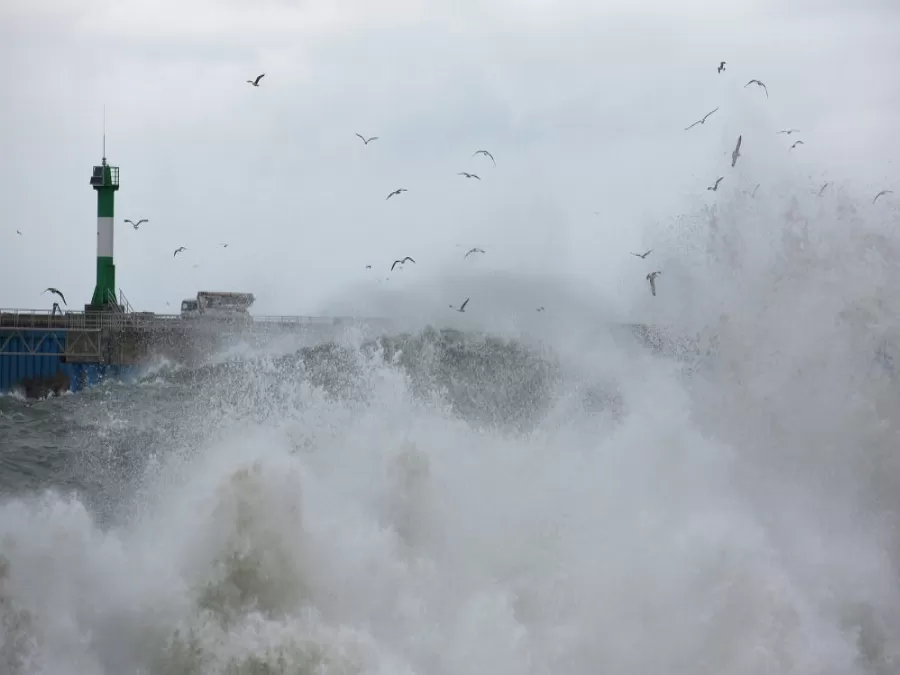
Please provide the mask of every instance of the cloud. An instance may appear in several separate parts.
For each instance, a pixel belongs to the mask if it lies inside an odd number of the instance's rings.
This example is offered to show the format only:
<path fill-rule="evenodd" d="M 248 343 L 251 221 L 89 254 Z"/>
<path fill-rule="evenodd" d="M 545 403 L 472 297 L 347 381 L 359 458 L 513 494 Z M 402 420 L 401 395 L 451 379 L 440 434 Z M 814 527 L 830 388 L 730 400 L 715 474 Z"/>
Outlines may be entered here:
<path fill-rule="evenodd" d="M 119 226 L 116 243 L 118 282 L 135 306 L 164 312 L 201 288 L 253 291 L 261 313 L 322 312 L 333 298 L 368 282 L 364 265 L 411 253 L 423 262 L 392 285 L 431 284 L 439 296 L 443 279 L 428 269 L 458 269 L 456 244 L 490 246 L 478 272 L 554 274 L 573 284 L 635 291 L 613 293 L 623 305 L 646 288 L 633 282 L 626 249 L 650 245 L 648 226 L 697 207 L 739 133 L 745 134 L 745 161 L 758 172 L 748 183 L 777 175 L 799 181 L 825 172 L 879 185 L 890 177 L 888 159 L 900 149 L 893 112 L 900 101 L 894 7 L 794 9 L 754 3 L 613 3 L 392 0 L 386 3 L 305 1 L 153 2 L 149 0 L 32 3 L 15 0 L 0 7 L 0 57 L 22 76 L 8 87 L 9 103 L 0 109 L 2 201 L 6 221 L 25 233 L 1 232 L 3 304 L 29 306 L 42 302 L 38 292 L 50 282 L 81 302 L 88 300 L 94 284 L 95 208 L 87 172 L 99 160 L 103 106 L 107 107 L 108 157 L 123 170 L 117 217 L 151 219 L 138 233 Z M 788 160 L 774 131 L 789 125 L 802 128 L 806 145 Z M 718 119 L 688 134 L 682 128 L 718 104 Z M 771 97 L 742 85 L 753 76 L 766 81 Z M 471 153 L 483 146 L 496 154 L 498 167 Z M 483 181 L 466 181 L 455 174 L 463 169 L 481 174 Z M 410 188 L 400 199 L 383 199 L 396 186 Z M 365 148 L 353 133 L 382 137 Z M 258 90 L 244 82 L 262 72 L 267 74 Z M 171 252 L 182 244 L 190 253 L 173 260 Z M 729 63 L 725 75 L 714 70 L 722 58 Z"/>

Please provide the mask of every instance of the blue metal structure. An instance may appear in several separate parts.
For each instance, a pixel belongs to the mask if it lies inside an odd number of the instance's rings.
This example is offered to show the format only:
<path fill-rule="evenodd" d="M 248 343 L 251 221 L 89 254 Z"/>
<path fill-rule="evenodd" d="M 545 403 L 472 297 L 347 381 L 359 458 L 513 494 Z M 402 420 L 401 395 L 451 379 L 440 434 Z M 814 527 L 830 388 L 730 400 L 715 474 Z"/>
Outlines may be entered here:
<path fill-rule="evenodd" d="M 68 390 L 76 392 L 96 384 L 106 376 L 127 377 L 133 374 L 135 367 L 124 365 L 109 365 L 101 363 L 64 363 L 61 346 L 65 344 L 66 331 L 23 331 L 7 336 L 0 334 L 0 393 L 7 393 L 26 378 L 33 379 L 46 379 L 61 375 L 65 376 L 69 382 Z"/>

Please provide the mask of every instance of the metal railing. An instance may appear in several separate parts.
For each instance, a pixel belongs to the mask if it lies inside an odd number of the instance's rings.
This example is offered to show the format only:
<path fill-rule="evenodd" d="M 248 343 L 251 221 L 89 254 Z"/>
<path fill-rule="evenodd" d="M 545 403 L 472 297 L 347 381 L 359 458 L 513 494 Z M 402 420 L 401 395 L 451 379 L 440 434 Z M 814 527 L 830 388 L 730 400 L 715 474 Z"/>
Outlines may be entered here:
<path fill-rule="evenodd" d="M 322 325 L 330 326 L 370 321 L 383 321 L 383 319 L 348 317 L 272 316 L 257 316 L 248 321 L 231 321 L 219 318 L 198 318 L 184 319 L 178 314 L 161 314 L 134 312 L 123 313 L 115 312 L 95 312 L 69 311 L 63 314 L 53 314 L 52 310 L 14 309 L 0 309 L 0 329 L 38 329 L 77 330 L 96 331 L 106 329 L 122 329 L 126 328 L 149 329 L 162 329 L 177 326 L 185 327 L 218 325 L 229 326 L 235 325 L 251 327 L 255 325 L 294 327 Z"/>

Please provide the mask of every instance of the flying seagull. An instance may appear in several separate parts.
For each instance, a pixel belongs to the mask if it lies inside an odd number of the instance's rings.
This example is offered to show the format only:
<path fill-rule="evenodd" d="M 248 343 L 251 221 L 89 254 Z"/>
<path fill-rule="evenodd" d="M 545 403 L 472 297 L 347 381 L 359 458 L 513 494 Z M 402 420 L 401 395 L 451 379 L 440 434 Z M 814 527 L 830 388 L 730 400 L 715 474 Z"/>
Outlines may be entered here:
<path fill-rule="evenodd" d="M 255 80 L 247 80 L 247 83 L 251 83 L 250 84 L 255 87 L 258 87 L 259 85 L 260 80 L 265 76 L 265 73 L 258 75 Z"/>
<path fill-rule="evenodd" d="M 467 178 L 474 178 L 480 180 L 481 180 L 479 176 L 475 174 L 473 174 L 466 172 L 461 172 L 456 175 L 464 176 Z"/>
<path fill-rule="evenodd" d="M 767 97 L 768 99 L 768 94 L 766 85 L 761 81 L 757 79 L 752 79 L 746 84 L 744 88 L 745 88 L 751 84 L 757 84 L 757 86 L 762 87 L 765 91 Z"/>
<path fill-rule="evenodd" d="M 479 154 L 482 154 L 486 156 L 491 158 L 494 165 L 495 166 L 496 166 L 496 162 L 493 156 L 489 151 L 485 150 L 477 150 L 474 154 L 473 152 L 473 157 Z"/>
<path fill-rule="evenodd" d="M 738 158 L 741 156 L 740 151 L 742 141 L 742 137 L 743 136 L 739 135 L 735 148 L 732 154 L 732 167 L 734 167 Z"/>
<path fill-rule="evenodd" d="M 650 273 L 646 275 L 646 279 L 647 279 L 650 285 L 652 295 L 656 297 L 656 290 L 655 281 L 656 277 L 660 275 L 662 271 L 656 271 Z"/>
<path fill-rule="evenodd" d="M 894 192 L 891 190 L 882 190 L 875 196 L 873 200 L 873 204 L 876 202 L 879 197 L 883 195 L 891 194 Z"/>
<path fill-rule="evenodd" d="M 468 302 L 469 302 L 469 298 L 467 298 L 461 305 L 459 308 L 455 308 L 453 305 L 449 305 L 449 307 L 461 313 L 465 312 L 465 308 Z"/>
<path fill-rule="evenodd" d="M 371 265 L 367 265 L 366 264 L 365 269 L 369 270 L 367 269 L 372 269 L 372 266 Z"/>
<path fill-rule="evenodd" d="M 820 196 L 821 197 L 827 187 L 828 187 L 829 183 L 830 182 L 827 182 L 823 184 L 819 191 L 818 196 Z"/>
<path fill-rule="evenodd" d="M 365 137 L 358 133 L 354 134 L 361 139 L 364 143 L 366 145 L 367 145 L 372 141 L 376 140 L 380 137 L 374 136 L 367 139 Z"/>
<path fill-rule="evenodd" d="M 485 251 L 479 248 L 476 247 L 472 247 L 464 256 L 464 258 L 473 253 L 485 253 Z"/>
<path fill-rule="evenodd" d="M 652 249 L 651 249 L 642 254 L 632 252 L 631 255 L 638 257 L 642 259 L 646 259 L 646 258 L 652 251 Z"/>
<path fill-rule="evenodd" d="M 123 223 L 128 223 L 132 225 L 135 230 L 137 230 L 141 224 L 148 222 L 149 222 L 148 219 L 142 219 L 136 222 L 136 223 L 133 221 L 129 219 L 125 219 Z"/>
<path fill-rule="evenodd" d="M 542 306 L 536 309 L 537 312 L 545 311 L 545 308 Z"/>
<path fill-rule="evenodd" d="M 721 61 L 718 67 L 717 72 L 720 73 L 726 70 L 725 65 L 726 67 L 726 63 L 725 61 Z"/>
<path fill-rule="evenodd" d="M 400 188 L 400 189 L 395 190 L 389 194 L 386 198 L 386 200 L 388 200 L 392 197 L 396 195 L 400 195 L 403 192 L 408 191 L 408 190 L 404 188 Z"/>
<path fill-rule="evenodd" d="M 407 256 L 401 260 L 395 260 L 391 267 L 391 271 L 393 271 L 395 267 L 399 264 L 403 264 L 407 262 L 407 261 L 411 262 L 415 264 L 416 261 L 412 258 L 408 256 Z"/>
<path fill-rule="evenodd" d="M 21 231 L 17 230 L 16 229 L 17 234 L 21 236 L 22 236 L 22 235 Z"/>
<path fill-rule="evenodd" d="M 699 124 L 704 124 L 707 118 L 717 111 L 720 108 L 716 108 L 708 113 L 701 119 L 695 122 L 685 129 L 685 131 L 690 129 Z"/>
<path fill-rule="evenodd" d="M 64 296 L 62 292 L 57 289 L 52 287 L 48 287 L 42 294 L 49 292 L 58 296 L 62 299 L 63 303 L 67 306 L 67 303 Z"/>
<path fill-rule="evenodd" d="M 717 191 L 718 186 L 721 181 L 722 181 L 724 177 L 719 177 L 712 186 L 708 186 L 706 190 L 713 191 Z"/>
<path fill-rule="evenodd" d="M 779 134 L 785 134 L 790 135 L 793 133 L 799 132 L 801 130 L 790 128 L 792 129 L 787 129 L 776 132 Z"/>
<path fill-rule="evenodd" d="M 790 146 L 789 150 L 793 150 L 795 147 L 805 143 L 801 140 L 795 142 Z"/>
<path fill-rule="evenodd" d="M 174 251 L 173 256 L 173 257 L 178 255 L 177 254 L 183 251 L 187 250 L 184 246 L 180 247 Z"/>
<path fill-rule="evenodd" d="M 220 243 L 219 246 L 225 248 L 226 248 L 230 245 L 227 243 Z"/>

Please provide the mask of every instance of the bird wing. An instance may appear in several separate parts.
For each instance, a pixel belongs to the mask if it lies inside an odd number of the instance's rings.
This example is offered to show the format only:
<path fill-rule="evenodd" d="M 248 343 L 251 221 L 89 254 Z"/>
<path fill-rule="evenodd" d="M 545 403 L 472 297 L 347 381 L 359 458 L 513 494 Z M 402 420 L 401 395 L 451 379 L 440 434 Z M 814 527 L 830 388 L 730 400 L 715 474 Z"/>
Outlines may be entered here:
<path fill-rule="evenodd" d="M 460 310 L 463 310 L 466 306 L 469 301 L 469 298 L 467 298 L 462 304 L 460 307 Z"/>
<path fill-rule="evenodd" d="M 379 138 L 378 136 L 374 136 L 370 138 L 369 137 L 368 142 L 370 142 L 376 140 L 380 139 Z"/>
<path fill-rule="evenodd" d="M 126 219 L 122 222 L 127 223 L 129 223 L 133 225 L 134 225 L 134 223 L 133 221 L 129 219 Z"/>
<path fill-rule="evenodd" d="M 402 261 L 398 260 L 395 260 L 391 267 L 391 271 L 393 271 L 397 264 L 402 264 Z"/>
<path fill-rule="evenodd" d="M 146 222 L 150 222 L 149 221 L 148 219 L 140 219 L 137 224 L 139 225 Z"/>
<path fill-rule="evenodd" d="M 719 107 L 716 108 L 705 115 L 703 119 L 704 121 L 710 116 L 716 112 L 718 111 Z"/>
<path fill-rule="evenodd" d="M 258 84 L 261 79 L 265 76 L 265 73 L 261 74 L 256 78 L 256 79 L 254 83 L 257 84 Z"/>
<path fill-rule="evenodd" d="M 404 262 L 409 261 L 415 263 L 415 260 L 412 258 L 408 256 L 406 256 L 403 261 Z"/>
<path fill-rule="evenodd" d="M 699 120 L 690 125 L 689 127 L 685 128 L 685 131 L 689 130 L 695 126 L 701 123 Z"/>

